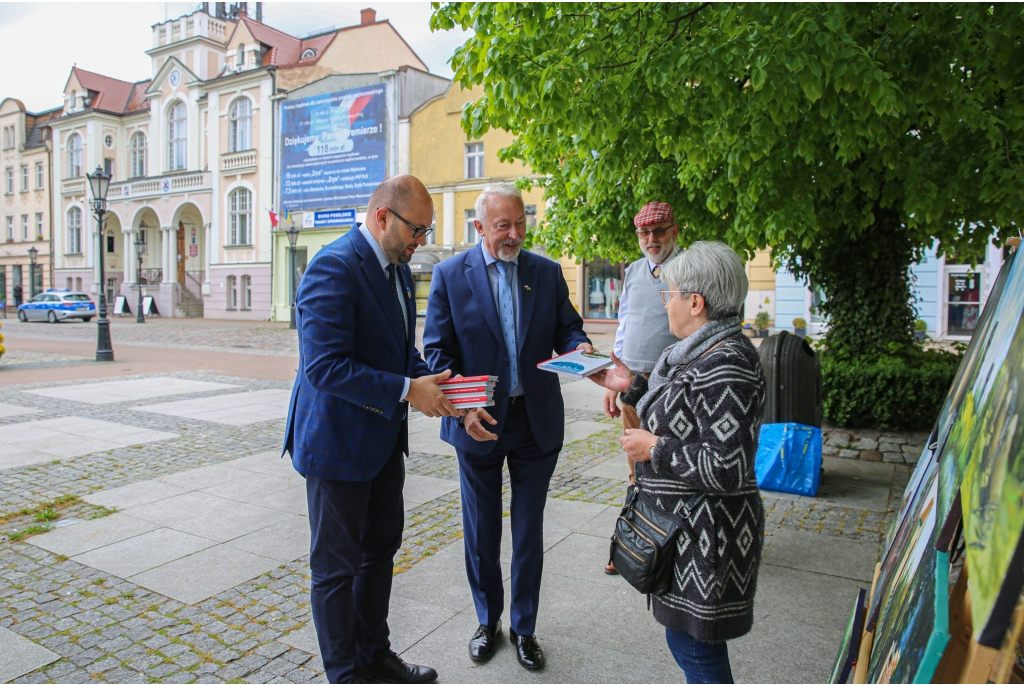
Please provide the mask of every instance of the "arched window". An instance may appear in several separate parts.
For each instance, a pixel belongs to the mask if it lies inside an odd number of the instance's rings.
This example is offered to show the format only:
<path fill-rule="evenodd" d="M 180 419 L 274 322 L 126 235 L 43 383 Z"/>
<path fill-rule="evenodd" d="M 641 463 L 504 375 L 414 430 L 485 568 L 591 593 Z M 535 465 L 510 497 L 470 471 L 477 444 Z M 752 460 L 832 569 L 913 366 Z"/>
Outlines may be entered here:
<path fill-rule="evenodd" d="M 238 188 L 230 194 L 230 245 L 252 245 L 252 217 L 251 213 L 252 205 L 251 192 L 245 188 Z"/>
<path fill-rule="evenodd" d="M 74 178 L 82 176 L 82 141 L 81 136 L 76 133 L 68 137 L 67 144 L 67 173 L 66 178 Z"/>
<path fill-rule="evenodd" d="M 131 176 L 134 178 L 147 176 L 147 140 L 146 135 L 142 132 L 136 132 L 131 139 Z"/>
<path fill-rule="evenodd" d="M 186 127 L 186 105 L 179 101 L 170 111 L 168 119 L 168 166 L 170 171 L 182 170 L 186 168 L 186 144 L 187 140 Z"/>
<path fill-rule="evenodd" d="M 304 60 L 312 58 L 316 56 L 316 50 L 312 48 L 307 48 L 302 51 L 300 56 L 300 60 Z"/>
<path fill-rule="evenodd" d="M 236 277 L 232 275 L 226 277 L 227 294 L 226 301 L 226 308 L 229 310 L 236 310 L 238 302 L 236 284 Z"/>
<path fill-rule="evenodd" d="M 67 217 L 67 254 L 81 254 L 82 250 L 82 212 L 80 208 L 76 207 L 72 207 L 68 212 Z"/>
<path fill-rule="evenodd" d="M 240 43 L 237 48 L 236 57 L 236 67 L 240 68 L 244 66 L 244 56 L 245 48 L 244 43 Z"/>
<path fill-rule="evenodd" d="M 246 97 L 241 97 L 232 104 L 229 115 L 230 123 L 230 153 L 250 149 L 252 145 L 251 138 L 252 122 L 251 111 L 251 103 Z"/>

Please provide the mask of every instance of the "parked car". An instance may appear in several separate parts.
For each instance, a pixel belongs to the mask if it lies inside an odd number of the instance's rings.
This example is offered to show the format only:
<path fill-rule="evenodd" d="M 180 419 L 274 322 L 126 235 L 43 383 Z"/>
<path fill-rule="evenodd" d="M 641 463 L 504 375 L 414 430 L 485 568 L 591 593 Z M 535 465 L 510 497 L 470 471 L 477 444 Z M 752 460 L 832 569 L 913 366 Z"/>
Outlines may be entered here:
<path fill-rule="evenodd" d="M 51 290 L 36 295 L 29 301 L 18 306 L 18 319 L 23 322 L 30 320 L 46 320 L 53 324 L 67 319 L 76 318 L 89 322 L 97 313 L 96 306 L 86 293 L 71 291 L 57 291 Z"/>

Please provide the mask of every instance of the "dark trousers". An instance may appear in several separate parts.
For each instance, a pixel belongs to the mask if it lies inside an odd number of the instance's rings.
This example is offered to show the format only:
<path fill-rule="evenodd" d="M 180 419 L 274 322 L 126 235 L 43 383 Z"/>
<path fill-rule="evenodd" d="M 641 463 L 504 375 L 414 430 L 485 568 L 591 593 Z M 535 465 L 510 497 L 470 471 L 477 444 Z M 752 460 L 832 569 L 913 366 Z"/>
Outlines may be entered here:
<path fill-rule="evenodd" d="M 389 630 L 387 622 L 391 591 L 394 556 L 401 544 L 404 522 L 403 489 L 405 473 L 402 449 L 396 448 L 390 459 L 378 475 L 368 482 L 344 481 L 307 477 L 306 484 L 311 534 L 311 608 L 327 679 L 332 683 L 350 682 L 364 666 L 378 662 L 388 657 L 390 652 Z"/>
<path fill-rule="evenodd" d="M 536 445 L 523 404 L 510 409 L 504 428 L 492 452 L 483 457 L 458 450 L 463 514 L 466 566 L 479 624 L 490 625 L 498 621 L 503 611 L 504 595 L 500 557 L 502 530 L 502 465 L 507 460 L 511 486 L 511 513 L 512 545 L 510 628 L 520 635 L 534 635 L 543 567 L 543 515 L 549 483 L 560 451 L 544 452 Z"/>
<path fill-rule="evenodd" d="M 669 648 L 677 663 L 684 672 L 687 684 L 706 683 L 725 683 L 730 684 L 734 682 L 731 670 L 726 642 L 705 642 L 697 639 L 684 632 L 666 628 L 666 637 Z"/>

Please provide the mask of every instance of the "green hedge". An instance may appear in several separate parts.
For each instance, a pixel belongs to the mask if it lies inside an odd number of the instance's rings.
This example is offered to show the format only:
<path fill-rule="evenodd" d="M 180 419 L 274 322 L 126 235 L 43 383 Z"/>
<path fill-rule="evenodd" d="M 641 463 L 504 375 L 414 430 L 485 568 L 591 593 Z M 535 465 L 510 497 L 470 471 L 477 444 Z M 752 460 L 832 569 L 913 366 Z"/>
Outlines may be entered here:
<path fill-rule="evenodd" d="M 929 430 L 936 419 L 957 371 L 962 356 L 946 352 L 924 351 L 909 357 L 887 357 L 842 361 L 829 358 L 827 352 L 821 357 L 823 382 L 823 414 L 827 422 L 841 427 L 899 430 Z"/>

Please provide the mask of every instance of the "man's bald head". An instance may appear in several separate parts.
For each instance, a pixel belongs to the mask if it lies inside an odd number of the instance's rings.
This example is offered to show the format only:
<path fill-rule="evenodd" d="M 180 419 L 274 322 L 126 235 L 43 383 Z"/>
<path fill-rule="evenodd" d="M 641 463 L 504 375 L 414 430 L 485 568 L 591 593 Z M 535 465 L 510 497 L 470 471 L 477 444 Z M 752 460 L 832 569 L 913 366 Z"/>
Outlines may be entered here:
<path fill-rule="evenodd" d="M 389 208 L 402 214 L 414 213 L 414 204 L 424 201 L 431 206 L 432 214 L 432 201 L 426 188 L 418 178 L 407 174 L 400 174 L 387 179 L 376 188 L 368 201 L 367 218 L 375 216 L 379 208 Z"/>
<path fill-rule="evenodd" d="M 433 215 L 433 203 L 429 193 L 420 180 L 410 175 L 402 174 L 387 179 L 376 188 L 368 201 L 366 219 L 366 227 L 383 248 L 391 263 L 408 263 L 418 245 L 426 244 L 426 237 L 413 238 L 413 227 L 430 227 Z"/>

